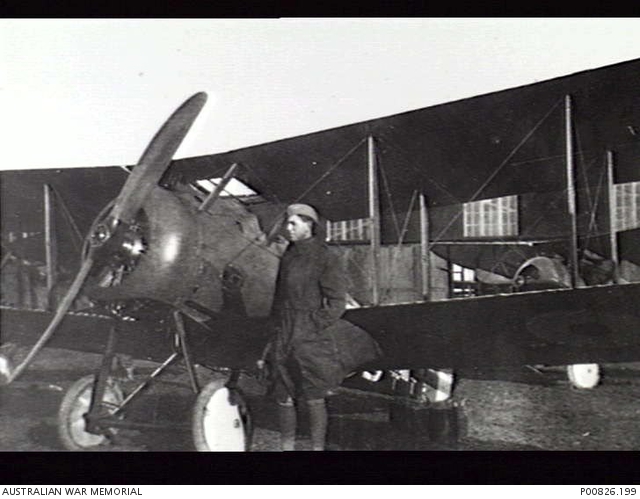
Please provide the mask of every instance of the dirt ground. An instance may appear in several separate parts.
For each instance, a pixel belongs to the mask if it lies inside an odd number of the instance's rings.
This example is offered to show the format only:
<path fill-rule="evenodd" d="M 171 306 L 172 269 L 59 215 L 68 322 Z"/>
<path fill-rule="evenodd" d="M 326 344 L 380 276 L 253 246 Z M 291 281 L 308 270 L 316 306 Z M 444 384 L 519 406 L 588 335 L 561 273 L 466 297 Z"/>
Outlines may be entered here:
<path fill-rule="evenodd" d="M 390 399 L 353 390 L 341 390 L 329 400 L 329 450 L 460 450 L 640 450 L 640 396 L 640 370 L 637 365 L 604 366 L 601 385 L 591 390 L 573 389 L 559 369 L 505 381 L 459 378 L 455 390 L 455 407 L 444 411 L 413 410 L 409 405 L 393 403 Z M 100 361 L 100 356 L 46 348 L 30 369 L 11 385 L 0 387 L 0 451 L 63 451 L 56 429 L 57 411 L 64 393 L 74 381 L 95 371 Z M 193 400 L 186 385 L 179 383 L 177 375 L 148 392 L 133 411 L 132 417 L 146 421 L 188 422 Z M 254 430 L 250 450 L 254 452 L 277 451 L 279 442 L 275 406 L 264 395 L 263 389 L 255 378 L 244 374 L 240 382 L 252 416 Z M 189 425 L 181 429 L 176 426 L 172 431 L 138 430 L 121 430 L 115 443 L 100 450 L 113 451 L 194 451 Z M 310 445 L 305 415 L 302 411 L 297 450 L 309 450 Z M 141 372 L 149 371 L 151 364 L 140 363 L 136 369 Z"/>

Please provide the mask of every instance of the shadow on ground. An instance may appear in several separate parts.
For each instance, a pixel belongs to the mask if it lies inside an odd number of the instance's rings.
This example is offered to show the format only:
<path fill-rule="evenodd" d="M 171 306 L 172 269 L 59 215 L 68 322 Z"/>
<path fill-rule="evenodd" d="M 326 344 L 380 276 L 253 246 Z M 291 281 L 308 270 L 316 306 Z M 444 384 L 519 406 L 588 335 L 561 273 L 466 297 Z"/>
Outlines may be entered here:
<path fill-rule="evenodd" d="M 559 373 L 536 374 L 525 383 L 517 376 L 509 380 L 459 379 L 456 388 L 457 409 L 452 414 L 412 411 L 377 396 L 341 390 L 329 399 L 329 450 L 370 451 L 401 450 L 636 450 L 640 448 L 640 400 L 637 396 L 640 378 L 638 369 L 606 369 L 601 385 L 591 391 L 574 390 Z M 64 393 L 74 381 L 94 371 L 100 359 L 73 352 L 45 349 L 34 366 L 11 385 L 0 387 L 0 451 L 64 451 L 57 435 L 57 412 Z M 191 410 L 195 398 L 187 384 L 168 381 L 149 391 L 131 408 L 129 417 L 141 422 L 165 422 L 169 426 L 163 430 L 119 430 L 114 444 L 98 450 L 115 451 L 194 451 L 190 428 Z M 242 376 L 240 384 L 249 406 L 254 428 L 251 450 L 255 452 L 279 451 L 276 403 L 264 396 L 264 388 L 251 376 Z M 310 450 L 307 413 L 303 404 L 299 413 L 298 450 Z"/>

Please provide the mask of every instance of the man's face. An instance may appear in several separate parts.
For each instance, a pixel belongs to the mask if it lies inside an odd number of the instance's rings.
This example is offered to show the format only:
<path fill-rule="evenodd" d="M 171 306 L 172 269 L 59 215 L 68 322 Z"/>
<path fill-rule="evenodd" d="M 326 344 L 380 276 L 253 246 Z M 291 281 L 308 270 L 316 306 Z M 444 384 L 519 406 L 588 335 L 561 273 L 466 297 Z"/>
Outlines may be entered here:
<path fill-rule="evenodd" d="M 294 242 L 304 240 L 312 237 L 312 224 L 304 220 L 297 215 L 292 215 L 287 219 L 286 228 L 286 232 L 288 237 L 290 241 Z"/>

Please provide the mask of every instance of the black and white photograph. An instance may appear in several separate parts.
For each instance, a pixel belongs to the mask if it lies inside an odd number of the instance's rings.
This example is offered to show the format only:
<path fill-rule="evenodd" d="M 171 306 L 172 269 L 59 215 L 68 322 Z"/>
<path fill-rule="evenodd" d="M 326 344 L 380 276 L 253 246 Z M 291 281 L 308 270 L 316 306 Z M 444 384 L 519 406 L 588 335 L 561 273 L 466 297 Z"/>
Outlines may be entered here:
<path fill-rule="evenodd" d="M 0 19 L 0 123 L 4 145 L 0 170 L 1 233 L 0 314 L 0 452 L 172 452 L 453 451 L 640 451 L 640 18 L 276 18 L 272 19 Z"/>

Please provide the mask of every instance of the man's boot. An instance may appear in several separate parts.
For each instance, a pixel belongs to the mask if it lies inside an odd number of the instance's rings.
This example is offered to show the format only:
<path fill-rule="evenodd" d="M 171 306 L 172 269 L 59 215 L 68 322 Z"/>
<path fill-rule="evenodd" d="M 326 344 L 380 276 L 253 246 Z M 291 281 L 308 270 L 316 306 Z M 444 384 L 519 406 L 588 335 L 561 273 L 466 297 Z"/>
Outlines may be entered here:
<path fill-rule="evenodd" d="M 281 435 L 281 451 L 294 451 L 297 421 L 296 409 L 292 400 L 291 399 L 282 403 L 278 403 L 279 422 Z"/>
<path fill-rule="evenodd" d="M 308 402 L 312 448 L 315 451 L 323 451 L 325 447 L 328 417 L 325 400 L 324 399 L 308 400 Z"/>

